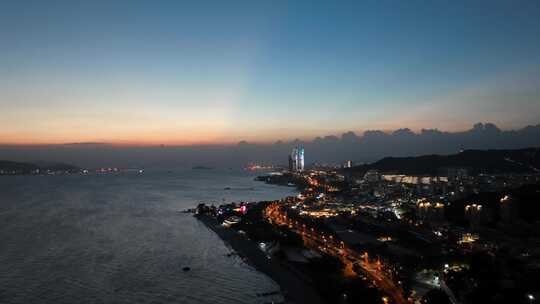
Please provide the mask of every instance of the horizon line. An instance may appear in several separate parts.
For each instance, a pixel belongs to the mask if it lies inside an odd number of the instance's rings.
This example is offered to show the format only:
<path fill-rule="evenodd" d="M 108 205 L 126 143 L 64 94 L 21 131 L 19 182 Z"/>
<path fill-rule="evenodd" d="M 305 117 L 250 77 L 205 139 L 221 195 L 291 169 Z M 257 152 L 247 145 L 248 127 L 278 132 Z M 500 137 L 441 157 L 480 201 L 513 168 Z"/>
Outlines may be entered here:
<path fill-rule="evenodd" d="M 242 144 L 265 145 L 271 145 L 280 142 L 284 144 L 300 141 L 305 143 L 314 142 L 317 138 L 334 137 L 340 138 L 343 135 L 351 132 L 358 137 L 364 137 L 366 132 L 382 132 L 388 135 L 401 130 L 407 130 L 419 136 L 424 130 L 433 131 L 437 131 L 443 133 L 461 133 L 470 131 L 475 129 L 475 126 L 480 125 L 483 127 L 490 125 L 494 126 L 502 132 L 517 131 L 522 130 L 528 127 L 539 127 L 540 123 L 535 125 L 526 125 L 520 128 L 509 129 L 500 129 L 496 124 L 488 122 L 479 122 L 472 125 L 469 129 L 465 129 L 452 131 L 447 131 L 436 128 L 423 128 L 413 129 L 405 127 L 394 129 L 368 129 L 359 131 L 347 130 L 337 134 L 321 135 L 309 138 L 303 137 L 298 137 L 286 139 L 266 140 L 259 141 L 242 139 L 238 140 L 227 140 L 211 142 L 207 141 L 192 141 L 188 143 L 181 143 L 181 141 L 143 141 L 121 140 L 117 141 L 101 140 L 62 142 L 4 142 L 0 141 L 0 146 L 6 147 L 45 147 L 54 146 L 63 147 L 106 146 L 114 148 L 137 147 L 153 147 L 160 148 L 165 147 L 169 148 L 182 147 L 211 147 L 236 146 Z"/>

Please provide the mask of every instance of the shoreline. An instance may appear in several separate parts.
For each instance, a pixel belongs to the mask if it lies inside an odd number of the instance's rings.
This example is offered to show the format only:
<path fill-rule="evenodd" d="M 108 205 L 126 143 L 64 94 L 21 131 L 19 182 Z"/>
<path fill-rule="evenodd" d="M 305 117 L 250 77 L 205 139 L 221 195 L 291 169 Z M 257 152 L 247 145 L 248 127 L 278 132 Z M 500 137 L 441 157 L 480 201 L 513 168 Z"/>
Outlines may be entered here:
<path fill-rule="evenodd" d="M 273 280 L 280 286 L 280 290 L 285 300 L 285 303 L 305 304 L 321 304 L 326 303 L 318 293 L 309 283 L 302 279 L 294 272 L 278 261 L 274 259 L 270 259 L 260 250 L 255 242 L 240 234 L 234 230 L 225 228 L 220 225 L 217 220 L 207 215 L 198 215 L 194 217 L 201 222 L 209 229 L 216 233 L 218 237 L 228 245 L 249 265 L 253 267 L 258 271 L 265 274 Z"/>

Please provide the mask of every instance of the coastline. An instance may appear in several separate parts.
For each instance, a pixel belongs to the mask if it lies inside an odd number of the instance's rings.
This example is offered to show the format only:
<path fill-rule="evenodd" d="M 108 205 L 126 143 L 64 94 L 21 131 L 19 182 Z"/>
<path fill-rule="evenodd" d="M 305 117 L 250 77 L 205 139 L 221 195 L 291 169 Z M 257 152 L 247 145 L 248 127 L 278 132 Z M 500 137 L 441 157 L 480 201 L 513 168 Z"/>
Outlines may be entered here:
<path fill-rule="evenodd" d="M 238 233 L 234 230 L 222 227 L 216 219 L 206 215 L 198 215 L 194 217 L 201 222 L 209 229 L 215 233 L 252 267 L 268 276 L 278 284 L 285 299 L 285 303 L 291 303 L 300 304 L 304 303 L 315 304 L 321 304 L 325 303 L 324 301 L 314 288 L 307 282 L 301 278 L 294 272 L 276 260 L 268 258 L 258 247 L 256 243 L 245 236 Z"/>

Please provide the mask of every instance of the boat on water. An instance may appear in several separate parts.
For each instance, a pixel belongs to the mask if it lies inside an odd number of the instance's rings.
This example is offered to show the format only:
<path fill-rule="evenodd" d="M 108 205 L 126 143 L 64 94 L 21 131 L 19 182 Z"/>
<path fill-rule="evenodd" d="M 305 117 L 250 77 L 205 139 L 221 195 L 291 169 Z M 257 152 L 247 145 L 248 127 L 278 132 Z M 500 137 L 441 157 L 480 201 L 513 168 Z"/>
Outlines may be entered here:
<path fill-rule="evenodd" d="M 241 220 L 241 218 L 237 216 L 231 216 L 224 220 L 225 221 L 221 224 L 225 227 L 229 227 L 233 225 L 238 224 Z"/>
<path fill-rule="evenodd" d="M 194 209 L 186 209 L 184 210 L 176 210 L 177 213 L 183 213 L 181 214 L 188 213 L 195 213 L 196 210 Z"/>
<path fill-rule="evenodd" d="M 210 170 L 214 169 L 214 168 L 206 166 L 198 165 L 197 166 L 193 166 L 192 169 L 195 170 Z"/>

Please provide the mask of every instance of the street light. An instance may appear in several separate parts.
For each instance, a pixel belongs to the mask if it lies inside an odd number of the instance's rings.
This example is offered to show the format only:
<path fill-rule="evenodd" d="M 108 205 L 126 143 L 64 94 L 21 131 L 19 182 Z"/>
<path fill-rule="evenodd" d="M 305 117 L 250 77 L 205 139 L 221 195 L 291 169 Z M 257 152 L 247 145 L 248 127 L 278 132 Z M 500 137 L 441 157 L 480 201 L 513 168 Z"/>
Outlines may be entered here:
<path fill-rule="evenodd" d="M 535 301 L 535 298 L 533 294 L 527 294 L 527 297 L 530 303 L 534 303 L 532 302 Z"/>

